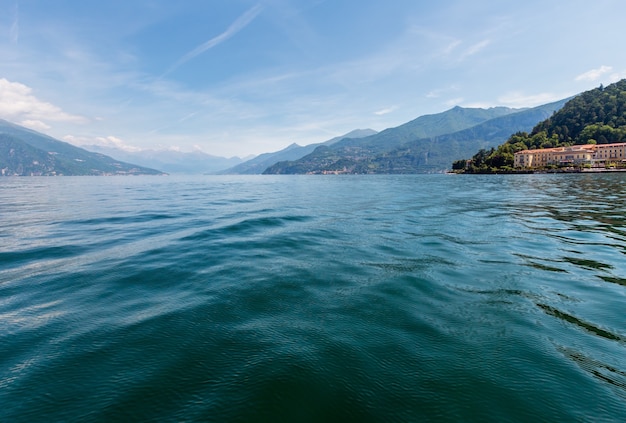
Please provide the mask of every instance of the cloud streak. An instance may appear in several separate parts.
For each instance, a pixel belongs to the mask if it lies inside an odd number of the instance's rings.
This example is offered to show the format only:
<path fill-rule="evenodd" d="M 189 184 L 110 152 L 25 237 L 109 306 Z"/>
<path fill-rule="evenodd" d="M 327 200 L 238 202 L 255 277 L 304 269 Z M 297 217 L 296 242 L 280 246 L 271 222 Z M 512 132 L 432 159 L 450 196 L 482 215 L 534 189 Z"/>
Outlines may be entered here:
<path fill-rule="evenodd" d="M 391 106 L 393 107 L 384 108 L 373 113 L 378 116 L 382 116 L 393 112 L 397 109 L 397 106 Z"/>
<path fill-rule="evenodd" d="M 483 40 L 471 46 L 462 53 L 459 59 L 460 61 L 464 60 L 469 57 L 474 55 L 481 51 L 488 46 L 492 42 L 489 40 Z"/>
<path fill-rule="evenodd" d="M 232 37 L 251 23 L 259 14 L 262 10 L 262 6 L 257 4 L 234 21 L 224 32 L 200 45 L 186 54 L 167 70 L 163 76 L 167 75 L 174 71 L 185 63 L 212 48 L 222 43 Z"/>
<path fill-rule="evenodd" d="M 19 40 L 19 6 L 16 4 L 14 8 L 13 20 L 11 25 L 10 32 L 10 39 L 12 43 L 17 44 Z"/>

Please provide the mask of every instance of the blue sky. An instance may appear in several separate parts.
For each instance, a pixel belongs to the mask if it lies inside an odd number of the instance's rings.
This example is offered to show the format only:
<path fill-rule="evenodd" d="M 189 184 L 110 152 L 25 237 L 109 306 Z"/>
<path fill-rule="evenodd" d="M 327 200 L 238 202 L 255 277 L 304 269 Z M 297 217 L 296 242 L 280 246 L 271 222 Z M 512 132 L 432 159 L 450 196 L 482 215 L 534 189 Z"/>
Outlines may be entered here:
<path fill-rule="evenodd" d="M 294 142 L 303 145 L 326 140 L 358 128 L 383 129 L 396 126 L 422 115 L 441 112 L 452 107 L 533 106 L 556 100 L 626 77 L 626 55 L 623 48 L 626 37 L 626 3 L 622 0 L 472 0 L 443 0 L 432 2 L 409 0 L 187 0 L 178 2 L 167 0 L 0 0 L 0 118 L 30 127 L 76 145 L 105 144 L 131 149 L 198 149 L 217 156 L 244 156 L 278 150 Z"/>

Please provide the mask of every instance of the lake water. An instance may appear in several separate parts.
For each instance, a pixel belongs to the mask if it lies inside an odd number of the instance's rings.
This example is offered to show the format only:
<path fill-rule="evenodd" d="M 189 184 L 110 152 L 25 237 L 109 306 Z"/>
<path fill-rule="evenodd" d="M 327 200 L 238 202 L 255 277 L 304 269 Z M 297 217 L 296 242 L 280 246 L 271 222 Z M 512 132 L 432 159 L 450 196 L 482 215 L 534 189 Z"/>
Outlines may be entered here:
<path fill-rule="evenodd" d="M 626 421 L 626 174 L 584 175 L 253 176 L 0 178 L 0 422 L 198 422 L 393 422 L 426 421 L 449 422 Z"/>

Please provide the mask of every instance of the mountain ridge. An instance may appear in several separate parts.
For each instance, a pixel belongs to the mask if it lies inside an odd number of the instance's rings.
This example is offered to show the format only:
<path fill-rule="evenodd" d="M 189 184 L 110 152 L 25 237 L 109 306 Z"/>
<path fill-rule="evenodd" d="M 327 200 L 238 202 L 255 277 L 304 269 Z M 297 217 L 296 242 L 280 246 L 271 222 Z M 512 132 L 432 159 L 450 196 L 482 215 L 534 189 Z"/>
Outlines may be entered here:
<path fill-rule="evenodd" d="M 331 147 L 319 147 L 311 154 L 293 162 L 281 162 L 265 170 L 264 174 L 335 173 L 409 173 L 442 172 L 449 168 L 451 162 L 450 158 L 469 151 L 475 151 L 477 145 L 495 145 L 521 128 L 531 128 L 540 120 L 550 115 L 564 105 L 565 99 L 530 109 L 493 108 L 489 109 L 467 109 L 456 107 L 437 115 L 425 115 L 433 122 L 441 121 L 442 114 L 448 114 L 447 118 L 463 113 L 470 113 L 471 118 L 480 121 L 482 115 L 482 122 L 467 127 L 456 132 L 444 133 L 442 128 L 431 129 L 430 136 L 409 138 L 406 129 L 425 120 L 419 118 L 398 127 L 387 130 L 386 137 L 376 135 L 367 139 L 346 143 L 338 143 Z M 492 119 L 483 112 L 492 110 Z M 385 143 L 380 140 L 385 141 L 391 139 L 393 141 Z"/>
<path fill-rule="evenodd" d="M 57 176 L 66 175 L 70 176 L 87 175 L 164 175 L 161 171 L 116 160 L 108 156 L 83 149 L 22 126 L 0 119 L 0 176 Z"/>

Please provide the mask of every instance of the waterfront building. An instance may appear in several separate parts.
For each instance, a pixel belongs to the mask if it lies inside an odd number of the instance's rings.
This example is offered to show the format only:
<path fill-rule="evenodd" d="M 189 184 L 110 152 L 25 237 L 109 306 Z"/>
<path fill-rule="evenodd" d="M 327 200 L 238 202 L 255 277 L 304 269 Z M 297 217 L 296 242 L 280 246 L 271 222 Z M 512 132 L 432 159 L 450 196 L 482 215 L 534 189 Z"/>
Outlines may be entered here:
<path fill-rule="evenodd" d="M 590 144 L 551 148 L 527 150 L 520 151 L 514 154 L 514 166 L 517 168 L 540 168 L 552 165 L 561 166 L 576 166 L 587 165 L 593 167 L 603 167 L 621 164 L 626 164 L 626 143 L 615 143 L 611 144 Z"/>

